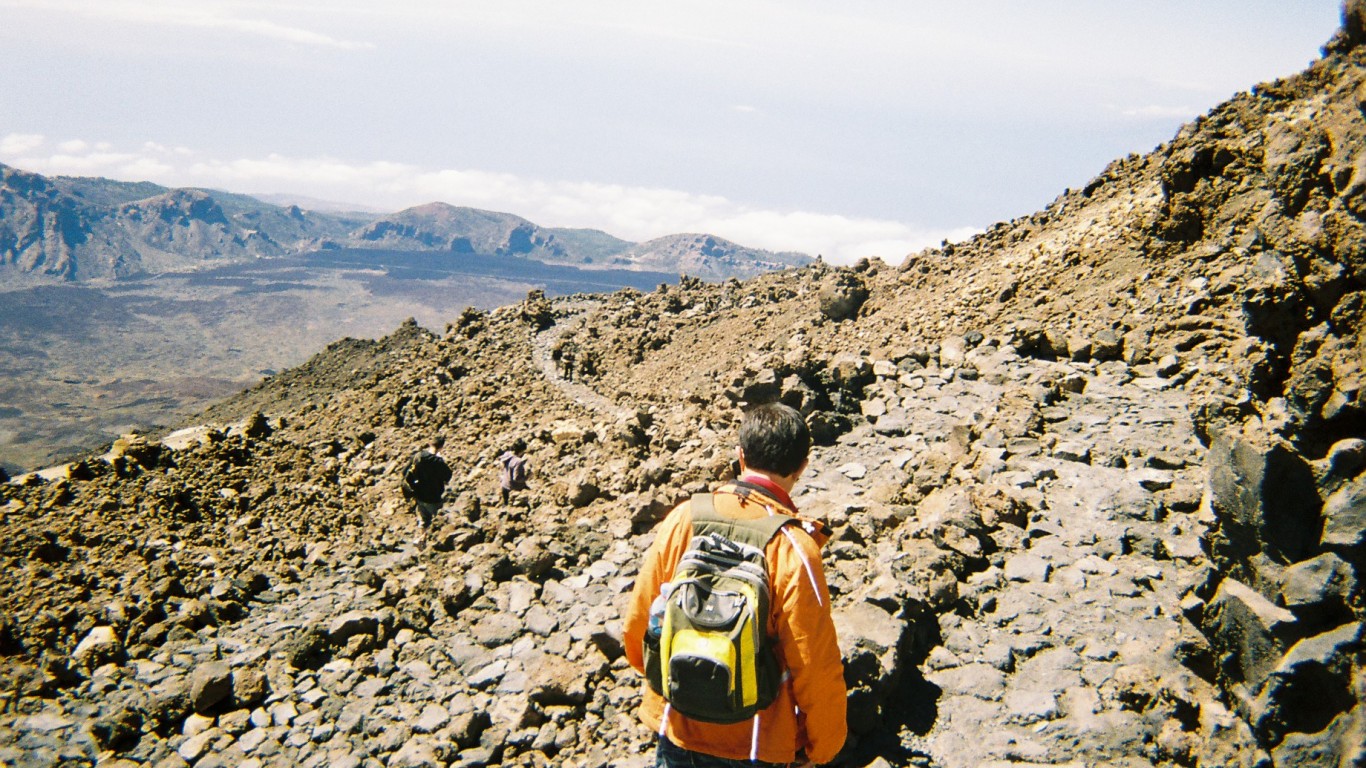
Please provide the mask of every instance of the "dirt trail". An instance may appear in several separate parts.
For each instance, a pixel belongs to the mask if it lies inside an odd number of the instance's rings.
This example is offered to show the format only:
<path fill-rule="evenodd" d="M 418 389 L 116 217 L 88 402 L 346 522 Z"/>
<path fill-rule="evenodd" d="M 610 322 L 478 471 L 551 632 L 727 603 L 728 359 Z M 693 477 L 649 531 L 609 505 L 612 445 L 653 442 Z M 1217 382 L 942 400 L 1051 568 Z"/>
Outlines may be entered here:
<path fill-rule="evenodd" d="M 532 346 L 534 363 L 547 379 L 573 401 L 593 411 L 609 417 L 618 418 L 629 415 L 630 411 L 622 408 L 583 383 L 573 381 L 565 377 L 552 352 L 557 341 L 567 333 L 579 328 L 591 311 L 601 306 L 602 302 L 587 300 L 560 305 L 572 311 L 571 315 L 559 319 L 547 329 L 534 335 Z"/>

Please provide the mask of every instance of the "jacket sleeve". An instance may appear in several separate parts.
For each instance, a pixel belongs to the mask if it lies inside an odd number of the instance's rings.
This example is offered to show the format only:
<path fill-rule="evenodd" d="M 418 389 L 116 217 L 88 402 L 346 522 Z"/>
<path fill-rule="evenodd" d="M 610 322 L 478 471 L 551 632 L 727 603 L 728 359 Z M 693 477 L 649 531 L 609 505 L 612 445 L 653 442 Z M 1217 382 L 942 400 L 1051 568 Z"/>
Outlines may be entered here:
<path fill-rule="evenodd" d="M 831 613 L 830 599 L 818 548 L 809 535 L 794 526 L 787 526 L 776 538 L 778 566 L 774 581 L 774 599 L 778 613 L 777 625 L 779 642 L 785 664 L 790 673 L 794 699 L 802 717 L 807 738 L 806 753 L 811 762 L 824 763 L 833 760 L 843 746 L 847 735 L 846 696 L 842 658 Z"/>
<path fill-rule="evenodd" d="M 687 543 L 687 536 L 691 529 L 689 506 L 686 502 L 673 509 L 658 528 L 655 538 L 645 555 L 631 595 L 623 625 L 623 643 L 628 662 L 640 673 L 644 674 L 643 644 L 648 622 L 650 605 L 659 593 L 661 585 L 672 578 L 674 569 Z"/>

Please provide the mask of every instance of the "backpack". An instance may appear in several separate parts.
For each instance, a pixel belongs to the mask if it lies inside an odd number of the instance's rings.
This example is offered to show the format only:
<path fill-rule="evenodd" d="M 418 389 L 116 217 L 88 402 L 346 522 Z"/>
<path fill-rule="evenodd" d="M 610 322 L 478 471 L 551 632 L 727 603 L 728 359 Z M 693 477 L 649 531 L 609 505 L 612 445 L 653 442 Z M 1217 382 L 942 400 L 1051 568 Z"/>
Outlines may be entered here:
<path fill-rule="evenodd" d="M 418 452 L 410 462 L 405 470 L 401 484 L 403 493 L 406 498 L 420 500 L 426 502 L 439 502 L 452 473 L 445 461 L 441 457 L 424 450 Z"/>
<path fill-rule="evenodd" d="M 652 689 L 666 700 L 672 709 L 692 719 L 712 723 L 736 723 L 750 718 L 773 702 L 781 681 L 782 669 L 767 631 L 770 601 L 766 546 L 783 526 L 796 520 L 781 514 L 753 520 L 738 520 L 722 517 L 716 512 L 711 493 L 692 496 L 692 539 L 674 570 L 673 579 L 653 604 L 644 647 L 646 678 Z"/>

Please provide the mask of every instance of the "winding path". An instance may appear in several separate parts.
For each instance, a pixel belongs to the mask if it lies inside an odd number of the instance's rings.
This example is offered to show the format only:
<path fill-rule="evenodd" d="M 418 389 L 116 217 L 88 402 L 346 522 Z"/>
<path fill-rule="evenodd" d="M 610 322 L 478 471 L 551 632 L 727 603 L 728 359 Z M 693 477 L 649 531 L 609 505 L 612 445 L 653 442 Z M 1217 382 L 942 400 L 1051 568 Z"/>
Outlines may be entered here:
<path fill-rule="evenodd" d="M 623 408 L 583 383 L 571 381 L 562 375 L 552 356 L 552 350 L 556 342 L 566 333 L 582 326 L 591 311 L 601 306 L 602 301 L 580 300 L 563 306 L 573 313 L 558 320 L 547 329 L 532 335 L 532 349 L 533 361 L 548 381 L 566 394 L 570 399 L 591 411 L 613 418 L 623 418 L 631 415 L 631 410 Z"/>

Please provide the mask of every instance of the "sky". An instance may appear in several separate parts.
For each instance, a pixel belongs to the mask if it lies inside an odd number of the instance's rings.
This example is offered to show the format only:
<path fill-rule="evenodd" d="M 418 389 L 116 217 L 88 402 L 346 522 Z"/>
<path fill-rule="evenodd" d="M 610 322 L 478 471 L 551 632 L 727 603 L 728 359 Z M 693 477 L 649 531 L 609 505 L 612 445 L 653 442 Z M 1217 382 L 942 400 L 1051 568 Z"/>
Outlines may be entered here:
<path fill-rule="evenodd" d="M 1255 84 L 1296 73 L 1315 59 L 1340 22 L 1338 0 L 968 0 L 929 2 L 910 0 L 496 0 L 0 0 L 0 162 L 41 174 L 94 176 L 258 194 L 288 194 L 385 212 L 434 201 L 519 214 L 543 226 L 596 228 L 635 241 L 681 232 L 709 232 L 753 247 L 818 253 L 839 264 L 873 255 L 898 264 L 905 255 L 1041 209 L 1066 188 L 1082 186 L 1116 157 L 1153 150 L 1189 120 Z"/>

